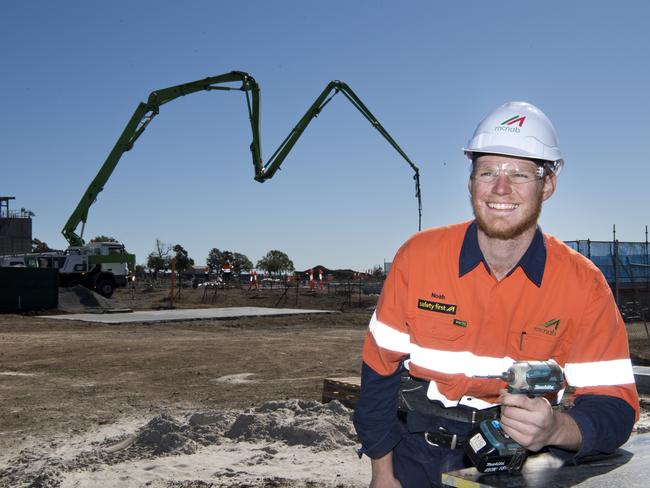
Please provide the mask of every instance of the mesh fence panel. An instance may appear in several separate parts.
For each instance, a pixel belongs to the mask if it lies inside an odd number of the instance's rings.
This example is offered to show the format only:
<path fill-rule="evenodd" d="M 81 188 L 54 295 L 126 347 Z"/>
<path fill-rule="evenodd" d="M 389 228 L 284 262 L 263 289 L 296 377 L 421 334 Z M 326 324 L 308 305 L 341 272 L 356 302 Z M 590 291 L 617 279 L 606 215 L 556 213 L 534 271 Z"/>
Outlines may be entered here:
<path fill-rule="evenodd" d="M 567 245 L 581 254 L 589 258 L 603 273 L 609 283 L 629 284 L 633 283 L 640 284 L 650 283 L 650 262 L 648 250 L 648 243 L 642 242 L 621 242 L 581 240 L 577 241 L 566 241 Z"/>
<path fill-rule="evenodd" d="M 629 339 L 650 339 L 650 325 L 646 323 L 642 322 L 634 322 L 632 323 L 626 323 L 626 327 L 627 333 Z"/>
<path fill-rule="evenodd" d="M 629 338 L 650 339 L 648 319 L 650 318 L 650 264 L 649 247 L 647 242 L 629 242 L 580 240 L 565 242 L 568 246 L 590 259 L 601 271 L 614 291 L 619 309 L 626 323 Z"/>

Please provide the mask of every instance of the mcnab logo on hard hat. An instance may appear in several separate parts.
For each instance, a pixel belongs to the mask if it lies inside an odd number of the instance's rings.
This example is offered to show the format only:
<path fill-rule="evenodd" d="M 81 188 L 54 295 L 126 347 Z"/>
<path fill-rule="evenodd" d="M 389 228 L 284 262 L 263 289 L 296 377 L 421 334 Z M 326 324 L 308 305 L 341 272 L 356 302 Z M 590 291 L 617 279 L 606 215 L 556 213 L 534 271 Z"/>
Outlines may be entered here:
<path fill-rule="evenodd" d="M 522 127 L 526 117 L 524 116 L 515 115 L 515 116 L 501 123 L 501 125 L 513 125 L 517 123 L 518 123 L 519 127 Z"/>
<path fill-rule="evenodd" d="M 496 131 L 503 131 L 519 133 L 521 128 L 525 122 L 526 116 L 516 115 L 504 121 L 498 126 L 493 129 Z M 518 127 L 514 125 L 517 123 Z"/>

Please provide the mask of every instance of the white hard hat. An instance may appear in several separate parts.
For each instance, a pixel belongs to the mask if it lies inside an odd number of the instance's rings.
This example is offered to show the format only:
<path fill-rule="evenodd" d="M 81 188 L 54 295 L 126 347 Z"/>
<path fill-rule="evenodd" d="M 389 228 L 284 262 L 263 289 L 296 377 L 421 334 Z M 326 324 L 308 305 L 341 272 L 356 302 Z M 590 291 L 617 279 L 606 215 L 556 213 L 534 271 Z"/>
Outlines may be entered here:
<path fill-rule="evenodd" d="M 463 151 L 470 159 L 474 153 L 484 153 L 508 155 L 553 162 L 552 170 L 557 176 L 562 168 L 564 161 L 558 145 L 558 139 L 554 126 L 545 114 L 538 107 L 526 102 L 508 102 L 489 113 L 478 125 L 472 137 Z"/>

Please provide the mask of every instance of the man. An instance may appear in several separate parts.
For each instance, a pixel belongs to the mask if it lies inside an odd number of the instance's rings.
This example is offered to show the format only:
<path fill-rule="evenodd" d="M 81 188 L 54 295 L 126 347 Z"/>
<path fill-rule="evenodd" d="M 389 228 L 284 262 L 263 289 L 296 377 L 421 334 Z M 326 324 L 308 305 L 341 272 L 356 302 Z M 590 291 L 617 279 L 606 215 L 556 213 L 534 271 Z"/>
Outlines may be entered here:
<path fill-rule="evenodd" d="M 462 450 L 467 434 L 481 420 L 500 416 L 504 431 L 525 448 L 535 452 L 547 446 L 556 454 L 573 461 L 594 453 L 611 452 L 626 441 L 640 412 L 624 325 L 605 278 L 591 262 L 536 226 L 543 202 L 553 195 L 563 162 L 554 127 L 541 110 L 525 102 L 509 102 L 493 111 L 479 124 L 464 153 L 472 160 L 469 189 L 475 221 L 424 231 L 410 238 L 397 252 L 364 341 L 360 398 L 353 419 L 363 446 L 360 451 L 372 458 L 372 488 L 440 486 L 441 473 L 470 465 Z M 553 409 L 547 399 L 506 393 L 504 381 L 478 377 L 500 374 L 516 361 L 553 359 L 563 368 L 567 383 L 575 389 L 572 407 L 565 411 Z M 398 394 L 403 370 L 426 387 L 425 409 L 411 409 L 404 420 L 397 415 Z"/>
<path fill-rule="evenodd" d="M 222 273 L 222 278 L 225 283 L 230 283 L 232 277 L 233 271 L 233 267 L 229 260 L 226 260 L 221 269 Z"/>

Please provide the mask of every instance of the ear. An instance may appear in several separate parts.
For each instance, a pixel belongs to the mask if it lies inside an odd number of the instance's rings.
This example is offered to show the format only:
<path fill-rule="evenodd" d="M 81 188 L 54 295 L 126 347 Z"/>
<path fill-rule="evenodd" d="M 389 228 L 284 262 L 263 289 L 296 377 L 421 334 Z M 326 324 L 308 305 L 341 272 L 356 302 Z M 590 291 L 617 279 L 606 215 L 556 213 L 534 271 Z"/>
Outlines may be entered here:
<path fill-rule="evenodd" d="M 468 180 L 468 190 L 471 196 L 472 190 L 472 179 L 471 176 Z"/>
<path fill-rule="evenodd" d="M 551 197 L 555 191 L 557 183 L 557 177 L 554 173 L 550 173 L 545 177 L 542 192 L 543 201 L 545 201 Z"/>

